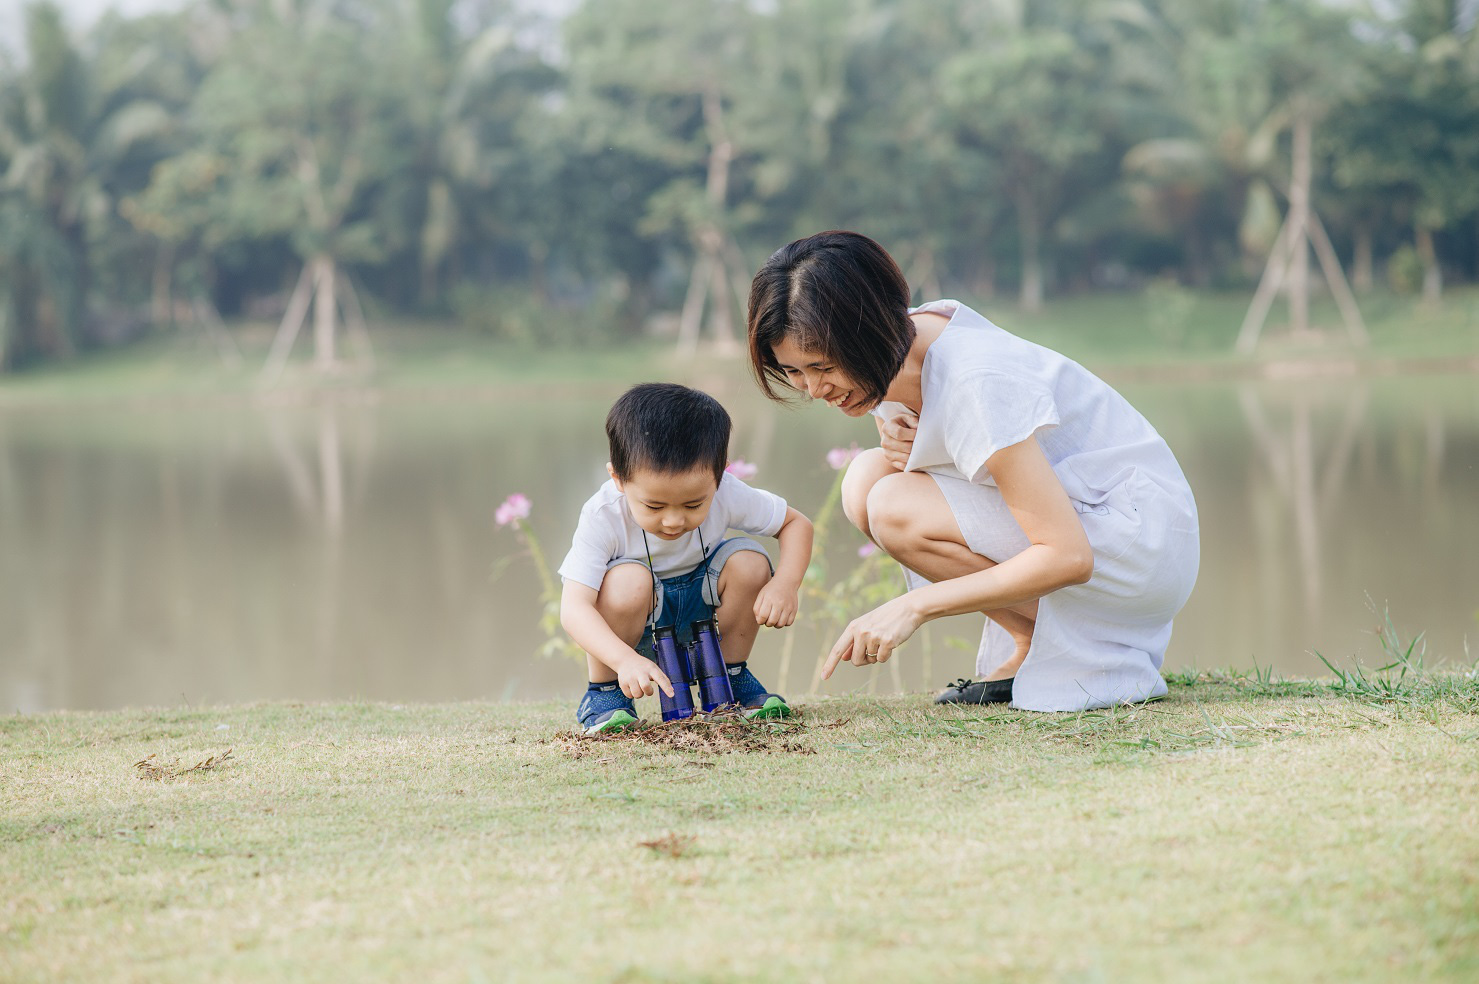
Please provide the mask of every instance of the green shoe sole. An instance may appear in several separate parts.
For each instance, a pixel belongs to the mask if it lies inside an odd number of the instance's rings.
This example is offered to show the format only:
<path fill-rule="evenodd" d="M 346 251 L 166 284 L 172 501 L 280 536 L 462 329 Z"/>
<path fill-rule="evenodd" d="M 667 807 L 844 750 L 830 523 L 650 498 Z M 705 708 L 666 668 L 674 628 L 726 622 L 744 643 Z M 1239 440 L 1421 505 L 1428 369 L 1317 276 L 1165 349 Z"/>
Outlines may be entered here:
<path fill-rule="evenodd" d="M 783 718 L 791 716 L 793 712 L 782 698 L 771 694 L 762 706 L 755 708 L 747 708 L 744 712 L 745 718 L 749 720 Z"/>
<path fill-rule="evenodd" d="M 639 720 L 627 711 L 619 709 L 604 721 L 585 730 L 585 735 L 591 735 L 614 732 L 624 730 L 636 724 Z"/>

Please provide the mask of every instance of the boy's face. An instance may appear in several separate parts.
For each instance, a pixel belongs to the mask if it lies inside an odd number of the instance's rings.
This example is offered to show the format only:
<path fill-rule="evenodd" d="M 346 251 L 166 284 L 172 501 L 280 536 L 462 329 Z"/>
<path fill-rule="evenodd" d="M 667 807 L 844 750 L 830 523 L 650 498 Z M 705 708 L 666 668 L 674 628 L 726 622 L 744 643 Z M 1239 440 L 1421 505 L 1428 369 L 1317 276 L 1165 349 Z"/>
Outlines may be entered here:
<path fill-rule="evenodd" d="M 684 472 L 668 473 L 638 468 L 624 481 L 616 476 L 608 462 L 608 469 L 618 489 L 626 496 L 630 510 L 637 524 L 647 532 L 668 540 L 675 539 L 697 528 L 708 515 L 718 486 L 712 467 L 701 466 Z"/>

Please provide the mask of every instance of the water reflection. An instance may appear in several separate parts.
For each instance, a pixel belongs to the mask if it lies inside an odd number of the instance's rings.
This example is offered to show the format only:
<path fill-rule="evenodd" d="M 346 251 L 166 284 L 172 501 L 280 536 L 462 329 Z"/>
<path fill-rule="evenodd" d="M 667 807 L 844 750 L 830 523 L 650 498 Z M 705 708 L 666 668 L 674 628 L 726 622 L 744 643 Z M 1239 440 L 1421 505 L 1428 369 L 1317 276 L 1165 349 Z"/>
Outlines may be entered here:
<path fill-rule="evenodd" d="M 1316 651 L 1338 661 L 1355 655 L 1376 666 L 1382 655 L 1374 631 L 1387 612 L 1408 637 L 1426 631 L 1430 656 L 1465 663 L 1468 640 L 1478 628 L 1479 526 L 1472 503 L 1479 501 L 1479 404 L 1472 376 L 1239 384 L 1232 395 L 1237 432 L 1210 419 L 1212 405 L 1227 397 L 1216 389 L 1195 401 L 1202 410 L 1162 425 L 1186 465 L 1203 508 L 1204 562 L 1198 589 L 1179 624 L 1171 659 L 1203 666 L 1258 663 L 1288 673 L 1322 672 Z M 1197 430 L 1221 435 L 1214 450 L 1192 433 Z"/>
<path fill-rule="evenodd" d="M 554 561 L 563 553 L 579 506 L 604 476 L 603 415 L 619 385 L 575 397 L 381 401 L 355 395 L 280 406 L 0 412 L 0 709 L 6 711 L 275 699 L 525 699 L 575 693 L 581 672 L 573 664 L 537 659 L 539 587 L 515 537 L 493 525 L 492 510 L 511 491 L 531 496 L 534 530 Z M 1272 665 L 1286 674 L 1319 672 L 1313 652 L 1377 659 L 1373 608 L 1389 607 L 1400 628 L 1428 633 L 1431 652 L 1458 660 L 1479 623 L 1479 397 L 1473 376 L 1124 388 L 1175 447 L 1199 496 L 1204 532 L 1203 570 L 1197 591 L 1178 625 L 1167 667 Z M 699 381 L 722 397 L 737 418 L 733 453 L 760 465 L 758 482 L 814 513 L 833 479 L 824 457 L 830 447 L 869 439 L 872 427 L 817 408 L 781 412 L 732 380 Z M 827 687 L 920 690 L 968 670 L 979 619 L 943 621 L 881 672 L 842 670 Z M 806 691 L 827 633 L 765 630 L 755 658 L 780 688 Z M 835 528 L 828 557 L 835 570 L 852 561 L 862 538 Z"/>
<path fill-rule="evenodd" d="M 1238 388 L 1239 405 L 1265 471 L 1250 490 L 1250 496 L 1271 492 L 1277 500 L 1264 509 L 1262 527 L 1278 530 L 1282 516 L 1292 528 L 1305 606 L 1318 610 L 1323 600 L 1321 541 L 1331 517 L 1337 514 L 1335 499 L 1346 482 L 1354 447 L 1368 402 L 1369 383 L 1358 381 L 1348 390 L 1334 392 L 1324 399 L 1304 388 L 1293 392 L 1284 406 L 1269 406 L 1271 400 L 1258 388 L 1247 384 Z M 1327 408 L 1335 410 L 1340 421 L 1329 440 L 1315 437 L 1316 412 Z M 1259 555 L 1264 564 L 1260 579 L 1267 584 L 1278 583 L 1278 571 L 1269 567 L 1277 562 L 1276 551 L 1263 550 Z"/>

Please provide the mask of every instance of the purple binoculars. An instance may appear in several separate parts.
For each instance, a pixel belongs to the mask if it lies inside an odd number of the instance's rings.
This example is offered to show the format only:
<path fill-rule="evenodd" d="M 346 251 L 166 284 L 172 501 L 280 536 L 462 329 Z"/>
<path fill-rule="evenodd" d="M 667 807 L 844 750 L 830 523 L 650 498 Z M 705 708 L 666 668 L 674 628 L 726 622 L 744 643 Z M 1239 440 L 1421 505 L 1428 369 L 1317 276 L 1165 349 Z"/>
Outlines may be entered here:
<path fill-rule="evenodd" d="M 692 716 L 696 710 L 690 688 L 694 683 L 698 684 L 702 708 L 706 713 L 735 701 L 713 619 L 692 622 L 693 641 L 683 650 L 677 646 L 674 626 L 661 626 L 654 629 L 656 660 L 659 667 L 672 683 L 674 695 L 671 699 L 659 689 L 663 721 L 684 719 Z"/>

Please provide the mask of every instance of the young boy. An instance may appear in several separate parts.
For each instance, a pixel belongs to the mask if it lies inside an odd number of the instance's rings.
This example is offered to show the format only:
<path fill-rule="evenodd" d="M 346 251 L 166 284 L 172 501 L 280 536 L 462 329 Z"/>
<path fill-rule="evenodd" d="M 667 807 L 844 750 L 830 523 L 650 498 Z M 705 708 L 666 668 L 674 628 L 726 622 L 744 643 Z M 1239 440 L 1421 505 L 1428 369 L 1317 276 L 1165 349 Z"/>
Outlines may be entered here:
<path fill-rule="evenodd" d="M 583 507 L 570 551 L 558 570 L 562 578 L 561 624 L 587 655 L 589 683 L 576 715 L 587 734 L 624 729 L 637 721 L 633 700 L 658 688 L 672 697 L 672 683 L 654 661 L 653 627 L 673 625 L 680 648 L 689 644 L 692 622 L 715 614 L 735 701 L 748 717 L 789 715 L 784 698 L 767 692 L 746 666 L 760 624 L 783 628 L 795 622 L 800 584 L 810 559 L 813 531 L 810 521 L 775 494 L 751 488 L 726 471 L 731 420 L 720 404 L 704 393 L 674 384 L 642 384 L 626 392 L 611 409 L 606 422 L 610 451 L 609 480 Z M 780 550 L 774 571 L 761 545 L 746 537 L 724 538 L 728 529 L 777 538 Z"/>

